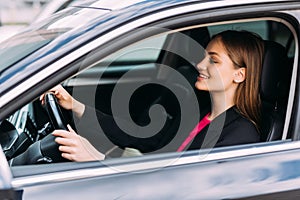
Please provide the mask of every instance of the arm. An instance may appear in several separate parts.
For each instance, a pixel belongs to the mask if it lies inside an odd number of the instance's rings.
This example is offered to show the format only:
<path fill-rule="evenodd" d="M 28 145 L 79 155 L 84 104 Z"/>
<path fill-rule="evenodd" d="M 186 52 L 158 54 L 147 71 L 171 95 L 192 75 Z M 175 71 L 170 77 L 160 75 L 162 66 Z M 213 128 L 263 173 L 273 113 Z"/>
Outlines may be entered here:
<path fill-rule="evenodd" d="M 170 129 L 170 124 L 172 124 L 173 120 L 168 120 L 162 130 L 155 134 L 150 130 L 146 132 L 142 129 L 124 118 L 120 119 L 118 121 L 127 127 L 127 131 L 122 130 L 116 123 L 115 118 L 102 112 L 86 106 L 75 99 L 60 85 L 51 89 L 58 99 L 59 104 L 66 109 L 71 110 L 75 113 L 76 117 L 81 118 L 76 125 L 76 129 L 79 134 L 84 136 L 91 146 L 93 145 L 97 148 L 98 152 L 109 152 L 114 147 L 119 147 L 124 150 L 126 147 L 138 149 L 142 152 L 152 152 L 157 150 L 168 144 L 170 140 L 174 137 L 174 133 L 176 133 L 177 126 L 173 127 L 176 130 Z M 77 140 L 76 137 L 70 138 L 60 130 L 55 132 L 56 136 L 64 137 L 68 137 L 68 139 Z M 80 145 L 75 145 L 73 147 L 74 151 L 76 146 L 78 150 Z M 44 100 L 42 96 L 40 100 Z M 60 140 L 56 142 L 60 144 Z M 84 138 L 80 136 L 82 140 Z"/>

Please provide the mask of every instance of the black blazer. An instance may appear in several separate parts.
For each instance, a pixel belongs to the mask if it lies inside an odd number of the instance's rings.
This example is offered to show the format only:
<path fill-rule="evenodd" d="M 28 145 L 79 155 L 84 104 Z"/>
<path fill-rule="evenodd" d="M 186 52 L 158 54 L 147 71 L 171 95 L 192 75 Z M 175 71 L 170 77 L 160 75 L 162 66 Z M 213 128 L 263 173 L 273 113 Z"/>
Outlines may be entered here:
<path fill-rule="evenodd" d="M 90 108 L 87 105 L 83 116 L 76 124 L 76 128 L 79 134 L 87 138 L 97 149 L 103 153 L 108 151 L 116 145 L 122 149 L 126 147 L 136 148 L 143 153 L 160 152 L 169 152 L 176 151 L 195 126 L 195 124 L 191 124 L 187 126 L 176 135 L 180 121 L 180 117 L 168 119 L 161 131 L 153 135 L 153 133 L 145 133 L 144 130 L 130 125 L 127 120 L 119 119 L 119 120 L 130 128 L 125 132 L 119 128 L 112 116 L 103 113 Z M 234 106 L 217 117 L 197 135 L 188 147 L 188 150 L 195 149 L 217 147 L 258 142 L 259 142 L 260 138 L 255 126 L 248 120 L 238 113 L 238 112 Z"/>
<path fill-rule="evenodd" d="M 242 144 L 254 143 L 260 141 L 260 136 L 256 128 L 252 122 L 245 118 L 237 111 L 236 107 L 232 107 L 217 117 L 196 136 L 191 144 L 188 148 L 189 150 L 193 149 L 206 148 L 218 147 L 235 145 Z"/>

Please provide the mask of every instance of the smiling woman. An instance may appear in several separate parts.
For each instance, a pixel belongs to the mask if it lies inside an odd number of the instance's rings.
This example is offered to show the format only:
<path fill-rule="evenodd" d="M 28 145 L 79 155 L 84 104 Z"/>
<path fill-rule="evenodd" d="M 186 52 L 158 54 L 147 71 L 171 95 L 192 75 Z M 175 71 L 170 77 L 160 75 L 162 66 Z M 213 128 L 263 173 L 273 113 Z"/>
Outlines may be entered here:
<path fill-rule="evenodd" d="M 151 0 L 134 0 L 112 5 L 112 1 L 98 0 L 88 6 L 69 8 L 55 15 L 17 35 L 7 46 L 1 46 L 0 129 L 0 141 L 6 160 L 0 156 L 1 162 L 10 164 L 6 171 L 13 177 L 5 186 L 14 194 L 21 190 L 25 199 L 51 199 L 59 197 L 67 199 L 116 199 L 123 197 L 130 199 L 214 199 L 256 197 L 275 192 L 299 190 L 297 169 L 300 162 L 299 144 L 295 141 L 299 135 L 299 109 L 296 103 L 300 94 L 297 89 L 298 49 L 298 38 L 299 16 L 295 14 L 299 6 L 299 1 L 267 1 L 249 0 L 245 1 Z M 3 173 L 0 169 L 0 179 Z"/>
<path fill-rule="evenodd" d="M 226 31 L 215 36 L 207 49 L 208 54 L 209 64 L 202 62 L 198 64 L 198 67 L 200 72 L 200 76 L 195 86 L 200 90 L 209 90 L 212 97 L 213 105 L 220 107 L 218 102 L 224 102 L 220 99 L 214 100 L 214 97 L 219 98 L 221 92 L 225 91 L 225 94 L 222 94 L 225 101 L 225 110 L 235 105 L 241 114 L 255 124 L 258 130 L 260 108 L 259 87 L 260 75 L 262 70 L 263 50 L 263 40 L 259 37 L 247 32 Z M 221 112 L 215 111 L 216 113 L 212 112 L 212 116 L 216 116 Z M 206 72 L 208 75 L 204 76 Z"/>
<path fill-rule="evenodd" d="M 211 95 L 212 103 L 211 111 L 198 123 L 194 129 L 178 148 L 177 151 L 189 150 L 251 143 L 260 142 L 258 122 L 260 109 L 260 99 L 258 91 L 263 57 L 263 40 L 259 37 L 249 32 L 225 31 L 213 37 L 207 48 L 207 55 L 197 66 L 200 74 L 195 85 L 197 89 L 209 91 Z M 69 125 L 68 130 L 57 130 L 53 132 L 54 136 L 58 137 L 55 141 L 59 144 L 59 148 L 64 158 L 74 161 L 102 160 L 108 152 L 99 152 L 84 138 L 76 134 Z M 141 138 L 128 137 L 128 133 L 120 128 L 115 123 L 112 117 L 97 110 L 96 115 L 106 135 L 116 146 L 133 148 L 145 153 L 155 151 L 150 148 L 156 144 L 156 139 L 149 140 L 141 146 L 142 141 Z M 73 111 L 75 115 L 80 119 L 92 115 L 87 113 L 93 112 L 83 104 L 70 96 L 60 85 L 50 90 L 54 93 L 60 105 L 66 109 Z M 129 130 L 143 137 L 142 129 L 137 128 Z M 208 123 L 212 127 L 223 124 L 224 128 L 217 131 L 213 128 L 207 128 Z M 88 132 L 94 132 L 87 129 L 81 131 Z M 251 96 L 245 96 L 247 92 Z"/>

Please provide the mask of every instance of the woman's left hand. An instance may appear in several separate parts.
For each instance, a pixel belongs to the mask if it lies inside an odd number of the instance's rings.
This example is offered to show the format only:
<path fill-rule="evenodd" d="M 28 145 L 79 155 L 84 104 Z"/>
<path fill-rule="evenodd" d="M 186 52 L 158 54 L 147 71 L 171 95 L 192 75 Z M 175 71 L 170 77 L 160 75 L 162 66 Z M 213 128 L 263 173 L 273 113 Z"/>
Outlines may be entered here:
<path fill-rule="evenodd" d="M 104 160 L 105 156 L 105 155 L 96 150 L 92 144 L 85 138 L 75 133 L 75 131 L 68 124 L 68 127 L 69 131 L 61 130 L 55 130 L 52 134 L 56 137 L 55 142 L 59 144 L 59 149 L 62 153 L 62 157 L 63 157 L 69 160 L 79 162 L 85 161 Z"/>

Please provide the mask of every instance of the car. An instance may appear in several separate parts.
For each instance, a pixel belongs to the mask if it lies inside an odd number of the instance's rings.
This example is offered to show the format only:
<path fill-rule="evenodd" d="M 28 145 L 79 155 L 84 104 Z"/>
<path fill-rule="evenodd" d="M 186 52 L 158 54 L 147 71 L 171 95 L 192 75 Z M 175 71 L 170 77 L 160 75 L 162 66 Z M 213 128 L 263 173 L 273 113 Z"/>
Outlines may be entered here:
<path fill-rule="evenodd" d="M 114 3 L 108 0 L 95 0 L 81 6 L 67 8 L 43 21 L 28 27 L 27 31 L 17 34 L 10 40 L 2 43 L 0 51 L 0 97 L 0 131 L 1 137 L 0 198 L 5 199 L 129 199 L 296 199 L 300 190 L 300 152 L 299 65 L 299 42 L 300 2 L 295 0 L 242 0 L 238 1 L 224 0 L 209 1 L 197 0 L 133 0 Z M 118 119 L 125 118 L 134 126 L 142 127 L 146 134 L 139 137 L 146 140 L 159 132 L 168 122 L 178 135 L 191 127 L 189 122 L 195 122 L 205 109 L 210 106 L 209 92 L 195 92 L 194 85 L 197 74 L 194 67 L 199 61 L 210 38 L 223 30 L 245 30 L 253 32 L 262 37 L 265 43 L 263 68 L 260 81 L 260 97 L 262 101 L 261 130 L 261 142 L 255 143 L 180 152 L 168 151 L 169 144 L 158 142 L 151 152 L 138 152 L 137 149 L 112 147 L 109 139 L 101 136 L 102 126 L 95 115 L 89 121 L 81 122 L 70 112 L 59 107 L 51 93 L 45 98 L 46 104 L 41 104 L 40 97 L 59 83 L 76 98 L 85 104 L 108 115 L 112 115 L 121 128 L 126 129 Z M 68 123 L 74 128 L 100 151 L 105 148 L 112 155 L 103 161 L 71 162 L 63 160 L 51 132 L 55 129 L 62 128 Z M 84 128 L 92 128 L 92 133 L 86 133 Z"/>

